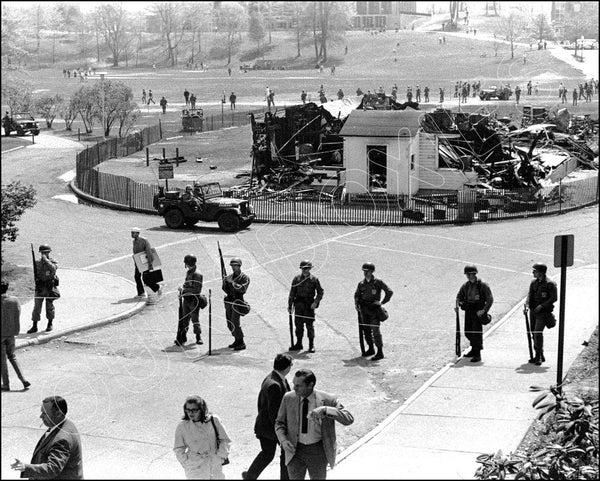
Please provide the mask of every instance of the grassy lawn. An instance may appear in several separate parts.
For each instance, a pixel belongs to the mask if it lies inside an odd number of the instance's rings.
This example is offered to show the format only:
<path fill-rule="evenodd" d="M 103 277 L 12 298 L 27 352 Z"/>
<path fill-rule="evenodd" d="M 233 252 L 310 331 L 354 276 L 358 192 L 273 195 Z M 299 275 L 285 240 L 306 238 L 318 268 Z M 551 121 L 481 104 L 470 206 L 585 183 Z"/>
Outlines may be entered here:
<path fill-rule="evenodd" d="M 13 132 L 13 135 L 8 137 L 4 136 L 1 137 L 1 151 L 3 152 L 20 147 L 28 146 L 32 144 L 31 136 L 17 137 Z"/>

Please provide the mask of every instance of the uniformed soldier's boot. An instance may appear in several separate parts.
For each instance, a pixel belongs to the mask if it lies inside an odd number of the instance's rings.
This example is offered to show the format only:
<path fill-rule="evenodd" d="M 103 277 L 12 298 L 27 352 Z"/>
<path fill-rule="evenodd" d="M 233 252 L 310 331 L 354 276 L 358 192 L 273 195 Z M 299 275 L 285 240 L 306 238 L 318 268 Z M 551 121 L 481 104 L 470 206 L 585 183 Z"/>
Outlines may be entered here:
<path fill-rule="evenodd" d="M 53 330 L 53 327 L 52 322 L 53 321 L 49 320 L 46 328 L 46 332 L 49 332 Z"/>
<path fill-rule="evenodd" d="M 302 340 L 302 338 L 297 338 L 297 342 L 291 348 L 290 346 L 290 351 L 298 351 L 303 349 Z"/>
<path fill-rule="evenodd" d="M 383 349 L 382 347 L 377 347 L 377 354 L 370 359 L 373 361 L 375 361 L 380 360 L 384 358 Z"/>
<path fill-rule="evenodd" d="M 33 325 L 32 326 L 27 332 L 29 334 L 36 333 L 38 331 L 37 326 L 37 321 L 33 321 Z"/>
<path fill-rule="evenodd" d="M 371 356 L 375 354 L 375 352 L 373 344 L 369 344 L 369 346 L 368 350 L 361 356 L 366 357 Z"/>
<path fill-rule="evenodd" d="M 529 363 L 539 365 L 538 362 L 540 362 L 540 353 L 537 349 L 535 352 L 535 356 L 528 361 Z"/>
<path fill-rule="evenodd" d="M 541 350 L 537 352 L 536 355 L 538 358 L 536 362 L 535 363 L 536 366 L 540 366 L 545 359 L 543 355 L 543 351 Z"/>
<path fill-rule="evenodd" d="M 310 353 L 314 353 L 315 351 L 314 345 L 314 341 L 313 339 L 309 339 L 309 351 Z"/>

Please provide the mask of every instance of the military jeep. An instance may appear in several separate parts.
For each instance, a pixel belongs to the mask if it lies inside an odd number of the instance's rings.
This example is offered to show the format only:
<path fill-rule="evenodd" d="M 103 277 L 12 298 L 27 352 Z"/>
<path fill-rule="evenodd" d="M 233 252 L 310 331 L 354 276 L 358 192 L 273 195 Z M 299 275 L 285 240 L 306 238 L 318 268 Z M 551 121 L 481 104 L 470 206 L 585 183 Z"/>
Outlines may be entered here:
<path fill-rule="evenodd" d="M 40 132 L 39 124 L 29 112 L 20 112 L 18 113 L 13 113 L 9 119 L 6 115 L 3 119 L 3 124 L 6 136 L 9 136 L 12 131 L 16 132 L 18 136 L 22 136 L 33 133 L 33 135 L 38 135 Z"/>
<path fill-rule="evenodd" d="M 494 98 L 501 100 L 508 100 L 513 93 L 511 89 L 508 85 L 504 87 L 500 87 L 492 86 L 486 89 L 482 89 L 479 95 L 481 100 L 490 100 Z"/>
<path fill-rule="evenodd" d="M 159 187 L 159 193 L 154 196 L 154 206 L 158 213 L 164 217 L 167 226 L 174 229 L 179 229 L 185 225 L 192 226 L 200 221 L 209 222 L 217 222 L 221 230 L 225 232 L 233 232 L 246 228 L 251 224 L 255 217 L 253 206 L 247 200 L 224 197 L 219 183 L 211 183 L 203 184 L 195 183 L 193 195 L 186 194 L 179 191 L 164 191 L 164 187 Z"/>

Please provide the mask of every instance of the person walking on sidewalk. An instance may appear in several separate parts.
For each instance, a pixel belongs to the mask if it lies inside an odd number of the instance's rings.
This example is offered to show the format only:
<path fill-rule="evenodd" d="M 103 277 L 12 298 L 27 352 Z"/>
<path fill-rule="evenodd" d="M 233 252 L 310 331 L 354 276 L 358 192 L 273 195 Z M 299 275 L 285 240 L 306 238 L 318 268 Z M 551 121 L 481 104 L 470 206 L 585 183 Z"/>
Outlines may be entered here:
<path fill-rule="evenodd" d="M 24 378 L 15 354 L 15 337 L 20 333 L 20 314 L 21 310 L 17 297 L 7 295 L 9 284 L 7 281 L 2 280 L 0 285 L 1 303 L 1 359 L 1 376 L 2 380 L 1 391 L 10 391 L 9 383 L 8 362 L 9 360 L 18 377 L 26 390 L 31 384 Z"/>
<path fill-rule="evenodd" d="M 356 307 L 359 311 L 365 338 L 369 347 L 364 356 L 376 355 L 370 360 L 377 361 L 384 358 L 382 337 L 380 329 L 382 305 L 388 303 L 394 293 L 382 280 L 374 277 L 375 264 L 367 262 L 362 265 L 364 277 L 358 284 L 354 295 L 354 299 Z M 385 294 L 383 300 L 380 300 L 382 290 Z M 375 355 L 374 346 L 378 348 Z"/>
<path fill-rule="evenodd" d="M 304 480 L 307 469 L 311 479 L 326 479 L 326 472 L 327 464 L 334 468 L 337 448 L 335 425 L 336 421 L 345 426 L 352 424 L 354 420 L 353 416 L 338 400 L 335 396 L 315 389 L 316 377 L 312 370 L 303 369 L 296 372 L 293 381 L 293 391 L 284 395 L 280 406 L 275 424 L 275 430 L 279 441 L 284 451 L 289 478 L 293 480 Z"/>
<path fill-rule="evenodd" d="M 291 390 L 286 377 L 293 364 L 293 358 L 288 354 L 278 354 L 275 358 L 273 365 L 273 371 L 263 379 L 258 398 L 258 414 L 255 422 L 254 431 L 260 442 L 261 450 L 252 463 L 248 470 L 242 472 L 242 480 L 256 480 L 274 458 L 278 442 L 277 436 L 275 432 L 275 423 L 283 396 Z M 285 480 L 289 479 L 286 465 L 284 451 L 282 447 L 280 459 L 280 479 Z"/>
<path fill-rule="evenodd" d="M 131 230 L 131 236 L 133 239 L 133 255 L 137 254 L 145 251 L 148 262 L 148 269 L 150 272 L 153 268 L 153 257 L 150 242 L 145 238 L 140 236 L 141 229 L 137 227 L 133 227 Z M 142 275 L 134 261 L 135 270 L 134 277 L 136 283 L 138 299 L 145 297 L 145 293 L 144 284 L 148 285 L 152 291 L 159 295 L 162 294 L 162 289 L 156 282 L 146 283 L 146 278 L 142 284 Z"/>
<path fill-rule="evenodd" d="M 42 307 L 45 301 L 47 323 L 46 332 L 53 331 L 53 321 L 55 317 L 55 309 L 53 303 L 59 296 L 58 289 L 58 277 L 55 275 L 58 268 L 57 262 L 49 256 L 51 249 L 48 244 L 39 245 L 39 251 L 41 254 L 41 259 L 35 261 L 36 268 L 35 277 L 35 293 L 34 306 L 32 314 L 32 318 L 33 326 L 26 332 L 29 334 L 36 333 L 38 329 L 37 325 L 40 320 Z"/>
<path fill-rule="evenodd" d="M 532 266 L 534 280 L 531 281 L 528 296 L 525 307 L 531 309 L 533 325 L 531 326 L 532 330 L 535 356 L 528 362 L 540 366 L 545 359 L 543 353 L 543 329 L 546 327 L 551 328 L 555 326 L 556 321 L 552 312 L 554 308 L 554 304 L 557 300 L 557 286 L 555 282 L 546 276 L 547 268 L 545 264 L 537 263 Z"/>
<path fill-rule="evenodd" d="M 201 328 L 199 320 L 199 312 L 201 308 L 200 302 L 200 297 L 202 289 L 203 277 L 196 269 L 197 258 L 193 255 L 189 254 L 184 257 L 184 264 L 187 270 L 184 283 L 179 289 L 179 296 L 182 301 L 182 308 L 181 317 L 178 323 L 178 329 L 175 344 L 181 346 L 185 343 L 187 339 L 186 335 L 191 319 L 196 339 L 196 344 L 200 345 L 204 343 L 201 338 Z"/>
<path fill-rule="evenodd" d="M 182 420 L 176 427 L 173 451 L 177 459 L 183 468 L 187 479 L 225 479 L 222 466 L 228 463 L 228 459 L 231 441 L 219 417 L 210 413 L 204 399 L 197 395 L 193 395 L 186 398 L 183 408 L 183 415 Z"/>
<path fill-rule="evenodd" d="M 15 458 L 15 463 L 11 464 L 11 468 L 21 472 L 21 477 L 32 479 L 84 479 L 83 474 L 82 448 L 80 435 L 74 423 L 66 417 L 68 410 L 67 401 L 60 396 L 43 398 L 40 417 L 43 423 L 48 429 L 37 443 L 33 453 L 31 463 L 25 463 Z"/>
<path fill-rule="evenodd" d="M 318 278 L 311 274 L 312 264 L 309 260 L 303 260 L 300 264 L 301 273 L 294 277 L 292 283 L 288 299 L 288 311 L 291 315 L 293 309 L 295 313 L 295 330 L 297 342 L 289 349 L 295 351 L 302 350 L 303 346 L 302 342 L 304 330 L 304 325 L 306 325 L 307 335 L 309 342 L 309 352 L 315 353 L 314 342 L 314 331 L 315 309 L 318 308 L 323 296 L 324 291 Z"/>
<path fill-rule="evenodd" d="M 229 330 L 234 338 L 234 342 L 228 347 L 237 351 L 247 349 L 244 340 L 244 336 L 240 321 L 241 313 L 238 304 L 244 301 L 244 295 L 248 288 L 251 279 L 241 271 L 242 260 L 235 256 L 230 262 L 233 272 L 223 279 L 222 289 L 226 294 L 224 300 L 227 324 Z"/>
<path fill-rule="evenodd" d="M 467 265 L 464 269 L 464 273 L 468 280 L 460 288 L 456 298 L 456 305 L 455 310 L 457 313 L 459 308 L 465 311 L 465 322 L 464 329 L 465 335 L 470 342 L 471 349 L 464 357 L 471 357 L 471 362 L 481 362 L 481 351 L 483 348 L 482 325 L 482 320 L 484 316 L 488 317 L 488 312 L 493 303 L 493 296 L 490 288 L 488 284 L 477 278 L 478 269 L 473 265 Z"/>
<path fill-rule="evenodd" d="M 149 89 L 148 94 L 148 100 L 147 105 L 151 104 L 150 103 L 151 101 L 154 105 L 155 103 L 155 102 L 153 98 L 153 94 L 151 89 Z"/>
<path fill-rule="evenodd" d="M 166 112 L 167 103 L 168 103 L 165 97 L 163 96 L 160 101 L 159 103 L 162 109 L 162 113 L 165 114 Z"/>

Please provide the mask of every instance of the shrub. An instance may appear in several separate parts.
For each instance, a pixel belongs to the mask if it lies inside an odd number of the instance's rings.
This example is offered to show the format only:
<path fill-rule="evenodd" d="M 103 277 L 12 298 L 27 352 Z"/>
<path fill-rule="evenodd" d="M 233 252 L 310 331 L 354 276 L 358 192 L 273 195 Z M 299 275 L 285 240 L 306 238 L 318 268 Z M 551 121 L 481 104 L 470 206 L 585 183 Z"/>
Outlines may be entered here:
<path fill-rule="evenodd" d="M 18 234 L 18 229 L 15 225 L 26 210 L 33 207 L 37 202 L 35 198 L 36 192 L 32 185 L 26 186 L 20 183 L 20 181 L 15 181 L 1 187 L 1 201 L 2 207 L 0 216 L 1 218 L 1 238 L 2 244 L 7 241 L 14 242 Z M 3 262 L 4 256 L 1 257 Z"/>

